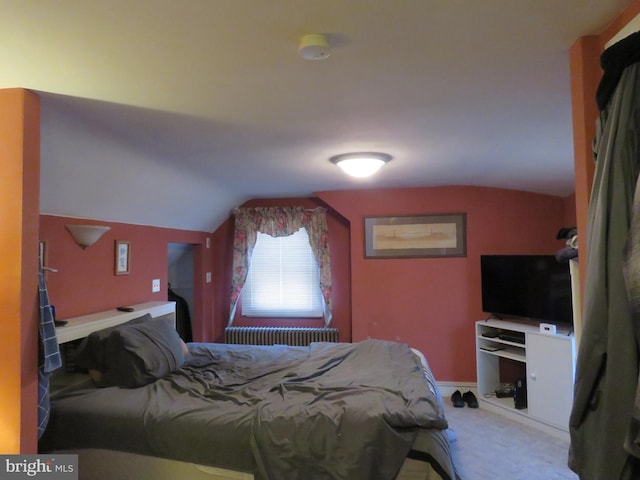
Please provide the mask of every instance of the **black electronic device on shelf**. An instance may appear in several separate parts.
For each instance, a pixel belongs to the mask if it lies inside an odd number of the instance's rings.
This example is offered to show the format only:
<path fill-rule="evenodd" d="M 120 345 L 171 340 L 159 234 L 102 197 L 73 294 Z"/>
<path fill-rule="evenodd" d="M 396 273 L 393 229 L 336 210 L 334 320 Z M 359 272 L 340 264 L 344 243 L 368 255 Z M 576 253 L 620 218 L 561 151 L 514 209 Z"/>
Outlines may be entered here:
<path fill-rule="evenodd" d="M 527 390 L 526 381 L 523 377 L 522 379 L 518 379 L 515 383 L 514 390 L 514 407 L 519 410 L 527 408 Z"/>
<path fill-rule="evenodd" d="M 501 383 L 495 390 L 495 394 L 497 398 L 509 398 L 514 396 L 515 383 Z"/>
<path fill-rule="evenodd" d="M 482 336 L 486 338 L 494 338 L 499 337 L 499 336 L 502 331 L 499 329 L 492 329 L 482 333 Z"/>
<path fill-rule="evenodd" d="M 499 339 L 515 343 L 524 344 L 525 342 L 525 334 L 522 332 L 511 331 L 507 331 L 499 334 L 498 337 Z"/>

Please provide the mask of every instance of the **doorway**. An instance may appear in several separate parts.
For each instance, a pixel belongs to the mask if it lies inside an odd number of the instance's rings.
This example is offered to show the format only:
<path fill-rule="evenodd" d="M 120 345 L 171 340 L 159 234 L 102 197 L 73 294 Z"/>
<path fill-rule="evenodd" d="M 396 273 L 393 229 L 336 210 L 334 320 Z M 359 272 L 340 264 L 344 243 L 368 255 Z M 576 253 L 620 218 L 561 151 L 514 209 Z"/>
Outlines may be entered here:
<path fill-rule="evenodd" d="M 193 341 L 192 334 L 192 313 L 194 310 L 194 245 L 187 243 L 176 243 L 168 242 L 168 301 L 176 301 L 176 328 L 181 337 L 185 342 L 189 342 Z"/>

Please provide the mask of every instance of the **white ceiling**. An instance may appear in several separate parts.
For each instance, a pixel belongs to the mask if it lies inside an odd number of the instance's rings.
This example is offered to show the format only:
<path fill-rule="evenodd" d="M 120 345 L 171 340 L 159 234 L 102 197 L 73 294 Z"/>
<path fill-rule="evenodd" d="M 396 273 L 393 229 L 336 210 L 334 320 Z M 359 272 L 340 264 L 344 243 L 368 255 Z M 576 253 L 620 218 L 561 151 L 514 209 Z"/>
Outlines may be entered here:
<path fill-rule="evenodd" d="M 573 161 L 568 49 L 578 37 L 599 32 L 632 0 L 180 0 L 0 0 L 0 88 L 25 87 L 42 94 L 42 165 L 41 212 L 211 232 L 233 209 L 248 198 L 306 196 L 324 190 L 451 185 L 474 185 L 503 187 L 564 196 L 573 192 Z M 348 178 L 327 159 L 337 153 L 362 150 L 386 151 L 395 158 L 370 180 Z M 333 52 L 325 61 L 305 61 L 298 56 L 297 45 L 304 33 L 327 33 Z"/>

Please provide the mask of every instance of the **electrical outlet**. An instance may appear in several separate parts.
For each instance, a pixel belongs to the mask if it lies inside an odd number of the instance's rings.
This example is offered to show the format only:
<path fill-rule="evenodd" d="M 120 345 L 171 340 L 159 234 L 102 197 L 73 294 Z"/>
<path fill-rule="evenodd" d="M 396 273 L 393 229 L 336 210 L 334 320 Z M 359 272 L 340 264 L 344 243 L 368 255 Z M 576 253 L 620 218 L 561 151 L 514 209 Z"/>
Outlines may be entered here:
<path fill-rule="evenodd" d="M 210 237 L 206 237 L 206 247 L 207 249 L 210 248 L 211 243 L 209 242 L 211 241 Z"/>
<path fill-rule="evenodd" d="M 153 279 L 152 282 L 152 293 L 155 293 L 160 292 L 160 279 Z"/>
<path fill-rule="evenodd" d="M 211 272 L 206 272 L 205 279 L 206 283 L 211 283 Z"/>

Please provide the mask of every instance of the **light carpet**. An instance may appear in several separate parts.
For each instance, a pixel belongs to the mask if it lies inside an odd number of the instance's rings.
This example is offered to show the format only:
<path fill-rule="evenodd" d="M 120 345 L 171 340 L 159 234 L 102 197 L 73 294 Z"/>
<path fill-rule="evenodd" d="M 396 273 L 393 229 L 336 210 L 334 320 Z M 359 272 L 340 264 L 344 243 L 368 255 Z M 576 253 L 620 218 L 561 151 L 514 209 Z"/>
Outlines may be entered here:
<path fill-rule="evenodd" d="M 568 468 L 567 461 L 569 442 L 550 435 L 540 430 L 482 408 L 474 409 L 452 407 L 449 398 L 444 398 L 445 408 L 450 427 L 455 432 L 456 440 L 451 443 L 452 452 L 461 480 L 577 480 L 578 476 Z"/>

